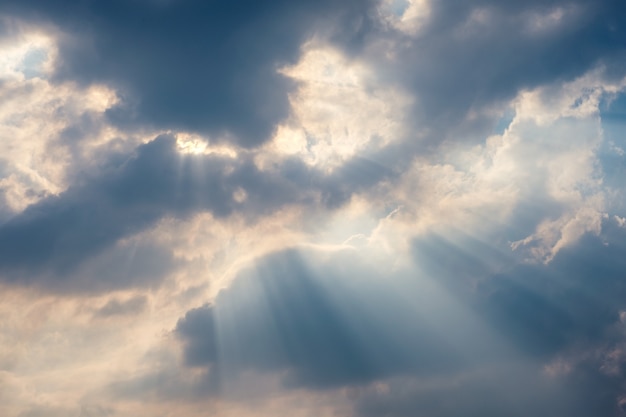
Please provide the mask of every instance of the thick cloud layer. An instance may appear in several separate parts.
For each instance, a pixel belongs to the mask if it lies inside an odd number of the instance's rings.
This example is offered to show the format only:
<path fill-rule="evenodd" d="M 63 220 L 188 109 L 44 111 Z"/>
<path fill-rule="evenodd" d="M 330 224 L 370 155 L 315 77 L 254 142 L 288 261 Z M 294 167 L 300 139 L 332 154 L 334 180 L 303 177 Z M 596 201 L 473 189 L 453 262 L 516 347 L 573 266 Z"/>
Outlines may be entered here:
<path fill-rule="evenodd" d="M 41 274 L 61 277 L 70 274 L 77 266 L 121 240 L 154 225 L 157 221 L 167 217 L 187 218 L 195 213 L 209 212 L 218 220 L 237 212 L 251 218 L 259 218 L 288 204 L 302 204 L 309 207 L 336 208 L 345 202 L 351 194 L 385 179 L 391 172 L 373 163 L 356 159 L 328 175 L 295 160 L 285 160 L 270 170 L 259 171 L 252 158 L 242 157 L 235 159 L 214 154 L 204 155 L 183 155 L 178 152 L 175 138 L 165 135 L 139 147 L 135 155 L 121 164 L 111 166 L 94 178 L 88 178 L 57 196 L 50 197 L 30 206 L 21 213 L 0 226 L 0 268 L 4 273 L 4 280 L 37 283 Z M 54 280 L 43 285 L 64 287 L 64 283 Z M 116 280 L 116 286 L 123 286 L 123 280 Z"/>
<path fill-rule="evenodd" d="M 461 312 L 451 313 L 448 323 L 456 334 L 442 334 L 436 315 L 442 312 L 427 299 L 434 291 L 404 277 L 382 276 L 376 266 L 364 264 L 354 253 L 340 253 L 326 261 L 292 251 L 272 255 L 260 261 L 252 270 L 244 272 L 229 288 L 218 295 L 214 305 L 191 310 L 177 324 L 176 333 L 185 345 L 185 363 L 190 366 L 210 366 L 218 376 L 228 379 L 247 369 L 262 371 L 287 371 L 286 384 L 325 388 L 338 385 L 362 384 L 390 375 L 416 372 L 427 375 L 467 366 L 465 359 L 470 352 L 480 363 L 488 356 L 495 357 L 504 354 L 488 344 L 489 336 L 482 333 L 483 338 L 461 341 L 469 330 L 482 334 Z M 416 286 L 406 300 L 398 299 L 397 286 Z"/>
<path fill-rule="evenodd" d="M 452 1 L 417 2 L 425 18 L 412 22 L 404 32 L 386 33 L 387 38 L 371 49 L 371 59 L 389 83 L 401 85 L 415 95 L 414 124 L 416 130 L 429 132 L 422 140 L 430 144 L 443 140 L 480 140 L 494 128 L 507 103 L 521 92 L 543 85 L 571 81 L 594 68 L 603 68 L 607 79 L 621 79 L 625 76 L 623 43 L 626 38 L 626 29 L 622 19 L 623 3 L 615 0 L 599 1 L 484 1 L 462 2 Z"/>
<path fill-rule="evenodd" d="M 184 0 L 159 2 L 144 1 L 80 2 L 30 0 L 4 5 L 0 12 L 42 25 L 52 25 L 63 32 L 55 78 L 90 83 L 105 83 L 119 89 L 123 102 L 108 111 L 112 120 L 121 125 L 144 126 L 201 132 L 246 146 L 254 146 L 268 139 L 277 124 L 289 115 L 288 93 L 293 90 L 293 84 L 276 70 L 281 66 L 294 63 L 304 42 L 317 33 L 357 55 L 364 50 L 388 81 L 408 88 L 417 98 L 417 127 L 431 126 L 430 136 L 440 136 L 436 129 L 453 128 L 471 113 L 475 117 L 511 99 L 521 90 L 556 81 L 571 80 L 596 66 L 605 66 L 609 78 L 621 78 L 625 72 L 621 63 L 624 28 L 619 19 L 622 6 L 618 0 L 593 1 L 507 2 L 480 1 L 459 3 L 455 1 L 425 2 L 422 7 L 427 19 L 407 34 L 391 26 L 385 27 L 380 19 L 380 6 L 375 1 L 274 1 L 226 3 Z M 376 42 L 379 38 L 384 40 L 382 49 Z"/>
<path fill-rule="evenodd" d="M 123 99 L 121 104 L 108 112 L 112 120 L 119 125 L 142 126 L 200 132 L 217 137 L 229 135 L 240 145 L 253 146 L 267 140 L 277 123 L 289 115 L 288 93 L 292 88 L 290 81 L 278 73 L 276 69 L 297 59 L 302 43 L 315 34 L 319 26 L 332 26 L 332 37 L 348 44 L 352 44 L 369 25 L 370 1 L 357 0 L 325 1 L 252 1 L 222 2 L 197 0 L 155 1 L 43 1 L 33 0 L 0 5 L 0 11 L 40 25 L 53 25 L 63 33 L 54 79 L 76 81 L 82 83 L 105 83 L 119 90 Z"/>
<path fill-rule="evenodd" d="M 619 406 L 624 379 L 621 358 L 609 365 L 611 352 L 620 351 L 625 341 L 621 314 L 626 305 L 622 281 L 624 266 L 619 256 L 626 242 L 626 232 L 612 223 L 601 237 L 588 235 L 575 246 L 559 253 L 550 265 L 518 266 L 504 258 L 498 267 L 488 261 L 495 257 L 480 251 L 465 252 L 454 245 L 464 240 L 433 236 L 422 239 L 415 245 L 416 263 L 414 269 L 386 273 L 350 252 L 339 252 L 330 257 L 291 251 L 269 256 L 239 276 L 229 288 L 221 292 L 213 304 L 190 310 L 177 324 L 175 334 L 183 342 L 185 365 L 207 369 L 213 391 L 245 370 L 283 374 L 284 385 L 327 389 L 333 386 L 359 386 L 378 381 L 390 381 L 390 391 L 375 391 L 356 402 L 359 415 L 409 416 L 418 413 L 436 416 L 464 413 L 471 415 L 498 415 L 508 409 L 523 415 L 551 416 L 584 415 L 602 410 L 603 415 L 620 415 Z M 598 384 L 604 387 L 599 391 L 591 388 Z M 451 397 L 459 398 L 450 404 L 447 399 Z"/>

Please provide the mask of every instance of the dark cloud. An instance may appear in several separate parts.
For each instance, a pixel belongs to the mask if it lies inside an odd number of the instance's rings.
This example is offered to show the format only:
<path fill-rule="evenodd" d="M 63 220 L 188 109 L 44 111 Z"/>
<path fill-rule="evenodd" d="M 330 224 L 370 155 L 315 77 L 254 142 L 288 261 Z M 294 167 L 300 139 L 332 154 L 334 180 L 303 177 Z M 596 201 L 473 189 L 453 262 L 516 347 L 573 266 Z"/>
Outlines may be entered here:
<path fill-rule="evenodd" d="M 392 84 L 399 84 L 415 94 L 417 101 L 413 112 L 415 125 L 421 129 L 429 129 L 429 143 L 437 143 L 444 138 L 455 140 L 483 140 L 492 130 L 501 116 L 493 111 L 504 106 L 522 90 L 573 80 L 593 68 L 604 66 L 606 77 L 616 79 L 624 77 L 623 43 L 626 38 L 626 26 L 620 17 L 623 12 L 623 4 L 617 0 L 591 1 L 587 0 L 565 1 L 561 0 L 541 1 L 504 1 L 482 0 L 463 2 L 449 0 L 429 2 L 430 15 L 415 37 L 400 35 L 390 35 L 390 42 L 382 51 L 389 59 L 375 53 L 371 61 Z M 490 110 L 489 114 L 480 114 L 485 109 Z"/>
<path fill-rule="evenodd" d="M 328 257 L 293 251 L 276 253 L 258 261 L 253 268 L 240 274 L 228 289 L 222 291 L 213 304 L 190 310 L 178 323 L 174 332 L 183 344 L 185 366 L 205 370 L 206 381 L 212 380 L 214 388 L 245 370 L 283 374 L 283 382 L 287 387 L 302 386 L 318 389 L 341 386 L 364 386 L 371 382 L 391 382 L 391 390 L 377 389 L 356 402 L 359 415 L 424 416 L 467 415 L 527 415 L 548 416 L 623 415 L 618 403 L 626 385 L 626 355 L 620 355 L 626 341 L 620 314 L 626 307 L 623 252 L 626 241 L 626 230 L 607 220 L 602 236 L 586 235 L 577 244 L 560 251 L 550 264 L 519 264 L 513 258 L 467 236 L 427 236 L 415 241 L 416 270 L 400 271 L 370 264 L 350 251 L 340 252 Z M 392 385 L 397 377 L 407 378 L 407 384 Z"/>
<path fill-rule="evenodd" d="M 552 262 L 545 266 L 517 266 L 505 274 L 497 275 L 483 284 L 481 291 L 484 295 L 478 301 L 483 314 L 500 332 L 513 340 L 520 349 L 533 355 L 550 356 L 576 345 L 606 340 L 606 328 L 619 321 L 619 312 L 625 307 L 626 291 L 623 282 L 623 272 L 626 267 L 626 262 L 621 255 L 626 247 L 626 230 L 617 227 L 611 222 L 607 222 L 602 236 L 586 235 L 576 244 L 559 252 Z"/>
<path fill-rule="evenodd" d="M 494 268 L 493 251 L 478 242 L 470 242 L 462 236 L 429 236 L 415 242 L 416 261 L 422 270 L 447 288 L 459 302 L 468 306 L 518 353 L 507 365 L 483 366 L 476 372 L 460 372 L 456 378 L 412 378 L 391 382 L 387 390 L 368 389 L 357 399 L 355 413 L 359 416 L 386 415 L 392 417 L 422 415 L 431 417 L 452 415 L 487 416 L 509 415 L 558 416 L 626 416 L 622 406 L 626 384 L 626 368 L 623 353 L 625 331 L 620 315 L 626 306 L 623 281 L 624 261 L 620 256 L 626 244 L 626 230 L 607 220 L 600 236 L 586 234 L 578 243 L 560 251 L 550 264 L 520 264 L 509 259 Z"/>
<path fill-rule="evenodd" d="M 623 391 L 623 384 L 618 378 L 602 373 L 598 368 L 598 363 L 588 361 L 567 374 L 553 377 L 529 365 L 496 369 L 487 368 L 473 374 L 465 374 L 453 379 L 435 380 L 404 379 L 391 381 L 387 390 L 367 389 L 360 393 L 354 415 L 360 417 L 386 416 L 391 417 L 411 417 L 417 415 L 428 417 L 443 417 L 455 415 L 493 417 L 505 415 L 518 416 L 557 417 L 620 416 L 626 415 L 620 407 L 619 399 Z"/>
<path fill-rule="evenodd" d="M 537 381 L 528 370 L 513 368 L 499 371 L 486 370 L 482 373 L 470 374 L 456 379 L 435 382 L 412 379 L 402 379 L 389 382 L 389 389 L 385 391 L 370 389 L 360 393 L 354 414 L 363 417 L 387 416 L 392 417 L 406 417 L 418 415 L 426 417 L 440 417 L 457 415 L 490 417 L 503 415 L 520 416 L 543 416 L 545 409 L 557 412 L 558 408 L 550 405 L 557 402 L 564 403 L 563 395 L 546 381 Z M 563 414 L 553 413 L 555 417 Z"/>
<path fill-rule="evenodd" d="M 31 206 L 7 222 L 0 226 L 0 269 L 20 276 L 45 270 L 54 271 L 61 275 L 66 274 L 81 261 L 115 243 L 118 239 L 142 230 L 170 212 L 182 211 L 196 204 L 214 212 L 217 216 L 228 214 L 230 197 L 219 183 L 220 174 L 225 167 L 224 160 L 207 161 L 207 172 L 205 177 L 195 177 L 190 174 L 188 164 L 178 165 L 173 138 L 162 137 L 139 148 L 136 156 L 107 175 L 93 179 L 88 179 L 57 196 L 47 198 Z"/>
<path fill-rule="evenodd" d="M 137 148 L 134 156 L 122 162 L 116 157 L 96 175 L 84 176 L 81 181 L 59 195 L 47 198 L 30 206 L 0 226 L 0 268 L 5 280 L 37 283 L 44 272 L 52 277 L 48 284 L 53 287 L 67 283 L 62 277 L 70 276 L 85 261 L 105 251 L 121 239 L 141 231 L 167 216 L 185 218 L 199 212 L 210 212 L 217 218 L 224 218 L 236 212 L 254 219 L 288 204 L 304 204 L 310 208 L 333 208 L 345 202 L 351 195 L 388 177 L 392 173 L 372 163 L 358 160 L 348 161 L 345 166 L 328 175 L 295 159 L 280 162 L 262 172 L 253 162 L 253 155 L 243 155 L 236 159 L 215 155 L 182 155 L 177 151 L 175 138 L 165 135 Z M 169 270 L 175 262 L 162 248 L 143 247 L 133 256 L 134 262 L 126 273 L 120 269 L 126 254 L 112 251 L 106 262 L 120 267 L 97 266 L 104 261 L 94 260 L 94 266 L 103 272 L 97 274 L 104 289 L 108 285 L 116 287 L 150 281 L 150 275 Z M 236 199 L 234 193 L 241 189 L 247 194 L 244 201 Z"/>
<path fill-rule="evenodd" d="M 13 20 L 5 16 L 0 16 L 0 45 L 7 44 L 5 43 L 10 43 L 15 35 L 21 33 L 18 27 Z"/>
<path fill-rule="evenodd" d="M 161 2 L 114 0 L 105 2 L 58 0 L 54 1 L 27 0 L 19 2 L 0 5 L 0 13 L 43 24 L 53 24 L 64 32 L 60 40 L 60 55 L 55 72 L 55 79 L 77 81 L 84 84 L 105 83 L 119 89 L 124 102 L 109 111 L 110 119 L 121 125 L 139 125 L 199 132 L 212 135 L 232 134 L 237 143 L 246 146 L 256 145 L 268 138 L 276 123 L 287 116 L 289 107 L 287 94 L 293 86 L 289 80 L 275 71 L 282 65 L 295 62 L 299 55 L 301 45 L 323 26 L 332 38 L 350 47 L 354 47 L 369 23 L 373 0 L 318 1 L 298 0 L 294 1 L 274 0 L 223 2 L 196 0 Z"/>
<path fill-rule="evenodd" d="M 0 13 L 40 24 L 55 25 L 63 31 L 55 79 L 111 85 L 121 91 L 122 103 L 107 112 L 117 124 L 194 131 L 220 137 L 229 132 L 240 145 L 251 146 L 261 143 L 289 112 L 288 94 L 293 83 L 276 71 L 279 66 L 296 62 L 302 44 L 316 32 L 358 59 L 369 59 L 385 80 L 415 94 L 417 101 L 411 120 L 430 136 L 429 144 L 447 137 L 482 138 L 493 129 L 500 115 L 480 115 L 481 110 L 504 104 L 522 90 L 570 80 L 601 64 L 612 80 L 624 75 L 623 44 L 626 29 L 619 18 L 622 7 L 620 0 L 532 1 L 528 2 L 481 0 L 460 3 L 452 0 L 431 2 L 429 16 L 414 38 L 387 27 L 378 19 L 377 0 L 272 1 L 206 2 L 200 0 L 156 1 L 112 1 L 108 2 L 28 0 L 0 6 Z M 385 39 L 384 55 L 377 52 L 382 48 L 367 48 Z"/>
<path fill-rule="evenodd" d="M 614 79 L 624 75 L 622 44 L 626 34 L 623 23 L 618 17 L 623 7 L 619 0 L 536 1 L 526 2 L 482 0 L 461 3 L 452 0 L 432 2 L 428 18 L 415 38 L 387 28 L 377 18 L 377 0 L 310 1 L 243 1 L 231 3 L 184 0 L 161 2 L 116 0 L 108 2 L 28 0 L 2 5 L 0 12 L 27 21 L 61 28 L 60 53 L 54 79 L 111 85 L 121 91 L 122 103 L 108 111 L 110 119 L 121 125 L 185 130 L 223 137 L 227 133 L 242 146 L 253 146 L 262 142 L 289 113 L 287 93 L 293 89 L 292 82 L 275 71 L 282 65 L 294 63 L 299 58 L 301 44 L 317 32 L 356 58 L 369 58 L 388 82 L 401 85 L 415 94 L 418 100 L 413 119 L 421 130 L 428 126 L 433 140 L 442 139 L 441 129 L 468 137 L 475 127 L 483 134 L 495 125 L 496 119 L 476 117 L 480 110 L 507 102 L 521 90 L 573 79 L 596 66 L 604 65 L 607 77 Z M 368 49 L 380 39 L 385 39 L 390 59 Z M 471 122 L 466 119 L 470 111 L 476 111 Z"/>
<path fill-rule="evenodd" d="M 519 352 L 533 359 L 546 360 L 580 343 L 593 343 L 604 338 L 606 329 L 619 320 L 619 312 L 626 307 L 626 288 L 622 283 L 626 262 L 620 255 L 626 247 L 626 229 L 619 227 L 615 221 L 608 219 L 604 222 L 602 235 L 586 234 L 575 244 L 562 249 L 549 264 L 521 262 L 511 253 L 497 251 L 493 246 L 458 233 L 443 235 L 432 235 L 414 240 L 414 258 L 419 269 L 425 274 L 438 282 L 461 303 L 466 304 L 498 333 L 509 340 Z"/>
<path fill-rule="evenodd" d="M 437 316 L 446 303 L 439 299 L 437 307 L 429 298 L 434 294 L 426 288 L 414 288 L 407 300 L 403 300 L 393 289 L 403 277 L 377 277 L 375 271 L 351 252 L 340 253 L 325 261 L 294 251 L 276 253 L 259 261 L 253 269 L 240 275 L 229 288 L 219 294 L 214 304 L 191 310 L 177 324 L 176 333 L 184 344 L 185 362 L 188 366 L 211 368 L 217 377 L 227 379 L 246 369 L 268 372 L 286 371 L 285 385 L 323 388 L 364 383 L 391 375 L 413 373 L 428 375 L 465 367 L 468 351 L 479 362 L 490 356 L 493 360 L 504 353 L 497 351 L 497 343 L 490 345 L 492 338 L 458 311 L 448 312 L 447 324 L 452 328 L 441 334 Z M 481 336 L 477 339 L 466 339 L 467 332 Z"/>

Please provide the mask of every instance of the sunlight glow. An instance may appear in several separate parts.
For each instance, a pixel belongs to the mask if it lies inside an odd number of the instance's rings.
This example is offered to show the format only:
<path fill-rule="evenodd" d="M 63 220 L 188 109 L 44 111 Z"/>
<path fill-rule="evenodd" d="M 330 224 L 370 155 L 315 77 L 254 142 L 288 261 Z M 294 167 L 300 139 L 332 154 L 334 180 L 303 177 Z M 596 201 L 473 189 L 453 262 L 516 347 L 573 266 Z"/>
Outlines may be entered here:
<path fill-rule="evenodd" d="M 207 142 L 197 139 L 184 139 L 179 136 L 177 139 L 177 144 L 179 152 L 185 154 L 202 154 L 206 153 L 208 146 Z"/>
<path fill-rule="evenodd" d="M 176 135 L 176 142 L 178 151 L 182 154 L 193 155 L 204 155 L 215 154 L 231 158 L 237 158 L 237 151 L 231 147 L 223 146 L 211 146 L 208 140 L 200 136 L 183 132 L 178 132 Z"/>
<path fill-rule="evenodd" d="M 31 32 L 12 39 L 8 42 L 0 43 L 0 79 L 22 80 L 47 74 L 50 70 L 56 51 L 55 43 L 54 39 L 42 33 Z"/>
<path fill-rule="evenodd" d="M 378 149 L 402 137 L 404 133 L 403 117 L 411 102 L 408 95 L 390 86 L 377 85 L 372 69 L 362 62 L 350 60 L 335 49 L 312 42 L 303 48 L 305 53 L 296 65 L 280 69 L 281 73 L 297 81 L 300 88 L 290 96 L 292 115 L 286 124 L 278 126 L 274 139 L 270 145 L 271 150 L 282 154 L 297 155 L 311 165 L 335 166 L 361 152 Z"/>

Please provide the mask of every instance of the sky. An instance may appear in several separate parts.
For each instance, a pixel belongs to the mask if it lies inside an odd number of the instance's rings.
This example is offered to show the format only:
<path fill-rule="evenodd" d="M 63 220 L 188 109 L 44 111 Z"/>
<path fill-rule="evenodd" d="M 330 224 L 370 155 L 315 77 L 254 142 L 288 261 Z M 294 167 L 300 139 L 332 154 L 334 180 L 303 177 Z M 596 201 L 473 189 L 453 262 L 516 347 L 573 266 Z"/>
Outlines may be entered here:
<path fill-rule="evenodd" d="M 626 6 L 621 0 L 0 0 L 0 415 L 8 417 L 265 417 L 624 417 L 626 412 Z"/>

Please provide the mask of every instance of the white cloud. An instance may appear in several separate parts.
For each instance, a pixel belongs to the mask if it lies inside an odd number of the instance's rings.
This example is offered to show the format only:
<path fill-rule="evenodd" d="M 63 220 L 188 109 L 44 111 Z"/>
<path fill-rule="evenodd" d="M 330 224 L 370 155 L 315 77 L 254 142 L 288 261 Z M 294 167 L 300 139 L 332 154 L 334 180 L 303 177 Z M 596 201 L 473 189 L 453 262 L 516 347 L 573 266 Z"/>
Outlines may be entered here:
<path fill-rule="evenodd" d="M 317 165 L 335 166 L 359 153 L 377 149 L 404 137 L 404 122 L 411 99 L 408 95 L 396 89 L 378 85 L 372 70 L 363 63 L 349 60 L 338 51 L 328 46 L 312 43 L 305 46 L 302 58 L 296 65 L 280 71 L 300 83 L 297 91 L 291 96 L 292 116 L 288 124 L 280 126 L 271 146 L 271 151 L 299 156 L 309 163 Z"/>

